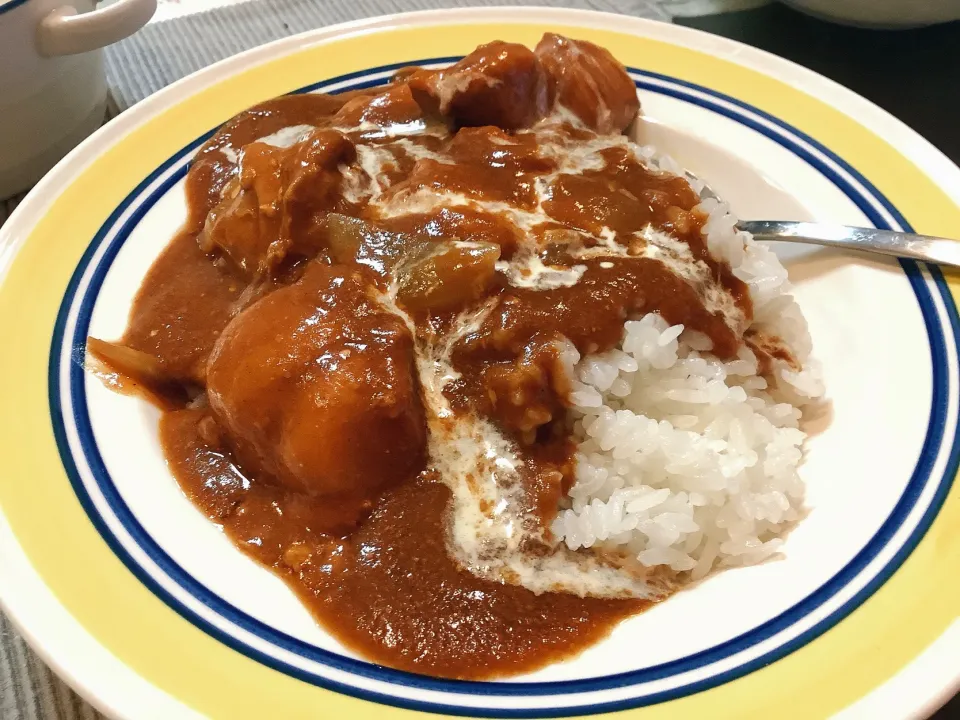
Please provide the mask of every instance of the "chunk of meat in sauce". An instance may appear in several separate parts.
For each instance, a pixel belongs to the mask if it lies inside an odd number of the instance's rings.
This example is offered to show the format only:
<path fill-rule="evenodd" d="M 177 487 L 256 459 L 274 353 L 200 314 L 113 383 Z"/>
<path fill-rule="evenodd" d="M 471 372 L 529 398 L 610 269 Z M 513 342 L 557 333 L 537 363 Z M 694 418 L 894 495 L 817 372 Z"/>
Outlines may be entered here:
<path fill-rule="evenodd" d="M 531 209 L 536 206 L 535 178 L 554 169 L 556 161 L 541 156 L 536 137 L 529 134 L 511 135 L 495 127 L 462 128 L 449 143 L 448 153 L 452 162 L 440 162 L 428 159 L 418 162 L 406 183 L 397 186 L 396 191 L 425 189 L 458 193 L 480 200 L 508 203 L 516 207 Z"/>
<path fill-rule="evenodd" d="M 366 270 L 313 263 L 299 282 L 270 294 L 243 312 L 225 329 L 210 358 L 207 378 L 210 404 L 244 467 L 265 472 L 287 488 L 326 497 L 372 500 L 383 489 L 404 480 L 419 469 L 424 459 L 425 421 L 414 373 L 413 346 L 409 330 L 396 315 L 383 311 L 374 298 L 375 288 Z"/>
<path fill-rule="evenodd" d="M 631 314 L 658 311 L 671 325 L 683 324 L 710 336 L 714 343 L 714 352 L 721 357 L 733 357 L 740 345 L 739 339 L 721 316 L 708 311 L 701 302 L 697 290 L 658 261 L 645 258 L 625 258 L 617 260 L 584 262 L 586 269 L 577 286 L 537 291 L 521 288 L 512 289 L 501 296 L 497 305 L 476 334 L 467 336 L 457 349 L 455 359 L 466 364 L 484 357 L 495 358 L 499 354 L 518 355 L 533 335 L 553 333 L 567 337 L 582 354 L 606 351 L 615 346 L 622 336 L 623 324 Z"/>
<path fill-rule="evenodd" d="M 279 147 L 259 141 L 244 146 L 240 160 L 239 173 L 224 189 L 220 203 L 211 210 L 199 239 L 201 247 L 206 253 L 218 248 L 248 277 L 269 275 L 292 251 L 305 256 L 315 255 L 322 243 L 326 213 L 337 208 L 342 180 L 338 166 L 355 159 L 355 147 L 342 133 L 331 129 L 317 129 L 289 147 Z"/>
<path fill-rule="evenodd" d="M 415 99 L 410 86 L 399 84 L 371 96 L 359 96 L 347 102 L 332 119 L 332 123 L 335 127 L 344 129 L 359 128 L 369 125 L 381 130 L 391 126 L 412 123 L 422 119 L 425 113 Z"/>
<path fill-rule="evenodd" d="M 425 102 L 435 104 L 441 114 L 450 118 L 459 126 L 496 126 L 507 130 L 529 127 L 548 112 L 547 81 L 543 68 L 534 53 L 523 45 L 496 41 L 479 47 L 451 67 L 438 71 L 418 70 L 402 77 Z"/>
<path fill-rule="evenodd" d="M 555 420 L 562 419 L 565 405 L 562 400 L 569 391 L 569 381 L 559 359 L 559 344 L 563 340 L 559 334 L 553 337 L 546 333 L 539 333 L 526 344 L 516 359 L 505 362 L 490 362 L 483 367 L 477 378 L 484 389 L 480 405 L 486 415 L 496 418 L 502 427 L 519 432 L 530 444 L 534 439 L 532 431 Z"/>
<path fill-rule="evenodd" d="M 187 195 L 191 200 L 190 215 L 184 231 L 199 232 L 209 211 L 219 203 L 223 189 L 236 173 L 235 157 L 245 145 L 289 127 L 302 126 L 319 126 L 351 99 L 377 93 L 377 89 L 366 89 L 337 95 L 311 94 L 295 94 L 272 99 L 243 111 L 222 126 L 211 139 L 207 141 L 194 158 L 187 179 Z"/>
<path fill-rule="evenodd" d="M 550 185 L 543 207 L 550 216 L 564 225 L 596 235 L 601 235 L 605 228 L 624 234 L 640 231 L 650 224 L 669 230 L 675 229 L 665 225 L 682 219 L 684 223 L 682 238 L 692 244 L 701 245 L 699 218 L 687 215 L 699 202 L 699 198 L 686 181 L 681 178 L 656 172 L 646 168 L 629 152 L 619 147 L 601 151 L 604 167 L 559 175 Z"/>
<path fill-rule="evenodd" d="M 571 39 L 554 33 L 546 33 L 536 47 L 535 54 L 549 75 L 550 102 L 562 105 L 575 115 L 588 127 L 602 134 L 623 132 L 639 112 L 639 102 L 634 84 L 623 65 L 607 50 L 587 41 Z"/>

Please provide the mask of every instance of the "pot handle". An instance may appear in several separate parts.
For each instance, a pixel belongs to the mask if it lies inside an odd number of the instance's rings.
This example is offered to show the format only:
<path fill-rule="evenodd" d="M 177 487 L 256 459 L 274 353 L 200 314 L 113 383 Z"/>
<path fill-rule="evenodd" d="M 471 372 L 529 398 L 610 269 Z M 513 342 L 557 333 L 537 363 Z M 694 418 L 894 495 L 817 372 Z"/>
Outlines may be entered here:
<path fill-rule="evenodd" d="M 156 11 L 156 0 L 120 0 L 106 7 L 80 14 L 71 6 L 64 6 L 52 11 L 41 20 L 37 30 L 37 41 L 40 54 L 47 57 L 80 53 L 98 49 L 127 37 L 145 25 Z"/>

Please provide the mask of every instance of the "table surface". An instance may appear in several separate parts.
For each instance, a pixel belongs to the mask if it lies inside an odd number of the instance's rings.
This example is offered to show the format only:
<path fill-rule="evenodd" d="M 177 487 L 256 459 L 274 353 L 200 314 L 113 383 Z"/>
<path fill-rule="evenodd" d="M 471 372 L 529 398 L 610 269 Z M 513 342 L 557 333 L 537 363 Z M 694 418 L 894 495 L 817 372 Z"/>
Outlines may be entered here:
<path fill-rule="evenodd" d="M 732 38 L 768 51 L 804 65 L 860 93 L 917 130 L 955 162 L 960 165 L 960 42 L 960 22 L 913 30 L 874 31 L 829 24 L 777 4 L 766 4 L 764 0 L 661 0 L 660 5 L 679 24 Z M 72 719 L 97 720 L 101 716 L 61 682 L 30 652 L 6 620 L 0 615 L 0 720 Z M 188 11 L 190 3 L 183 0 L 161 0 L 162 17 L 176 17 Z M 933 716 L 937 720 L 960 717 L 960 694 Z M 225 4 L 236 0 L 193 0 L 205 4 Z M 714 13 L 719 8 L 750 8 L 733 12 Z"/>

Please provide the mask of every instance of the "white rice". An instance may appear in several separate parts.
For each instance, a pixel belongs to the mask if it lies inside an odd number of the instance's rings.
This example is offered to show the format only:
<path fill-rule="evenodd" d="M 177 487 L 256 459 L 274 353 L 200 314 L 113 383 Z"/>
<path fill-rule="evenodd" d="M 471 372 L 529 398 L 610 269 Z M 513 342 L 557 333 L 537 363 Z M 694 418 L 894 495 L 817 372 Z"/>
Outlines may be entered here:
<path fill-rule="evenodd" d="M 666 323 L 657 313 L 628 321 L 619 348 L 581 359 L 571 344 L 563 353 L 573 379 L 573 433 L 578 442 L 576 481 L 551 530 L 569 549 L 592 548 L 604 554 L 633 556 L 647 567 L 664 566 L 698 580 L 715 567 L 754 564 L 773 556 L 781 548 L 783 533 L 800 517 L 805 489 L 796 471 L 802 460 L 805 435 L 799 428 L 802 407 L 824 394 L 818 366 L 810 358 L 811 344 L 804 317 L 789 291 L 786 271 L 772 251 L 734 228 L 736 221 L 726 204 L 707 198 L 699 208 L 710 215 L 704 229 L 711 254 L 729 262 L 736 276 L 748 284 L 755 309 L 754 327 L 784 340 L 804 367 L 799 373 L 777 360 L 773 366 L 774 388 L 758 374 L 755 354 L 744 346 L 735 360 L 723 362 L 710 354 L 710 338 Z M 669 159 L 659 159 L 661 169 L 681 172 Z"/>
<path fill-rule="evenodd" d="M 786 271 L 772 251 L 735 229 L 736 220 L 725 203 L 705 198 L 699 207 L 709 218 L 704 227 L 708 249 L 748 285 L 755 312 L 752 328 L 784 341 L 804 368 L 799 372 L 775 359 L 770 383 L 758 374 L 754 353 L 744 347 L 736 359 L 724 362 L 711 355 L 707 336 L 667 323 L 656 313 L 629 320 L 618 349 L 581 359 L 570 343 L 563 352 L 574 387 L 571 397 L 574 436 L 578 443 L 576 481 L 551 528 L 559 551 L 546 559 L 521 552 L 524 540 L 543 540 L 514 496 L 518 476 L 509 442 L 493 425 L 476 418 L 464 418 L 452 438 L 441 421 L 450 414 L 441 390 L 457 376 L 444 353 L 431 353 L 421 369 L 421 385 L 429 390 L 430 458 L 454 493 L 450 553 L 463 567 L 483 578 L 522 584 L 535 592 L 559 590 L 585 595 L 664 596 L 657 579 L 677 573 L 697 580 L 716 567 L 760 562 L 779 552 L 784 532 L 800 517 L 805 489 L 797 473 L 806 436 L 799 428 L 802 407 L 824 394 L 803 315 L 791 295 Z M 547 220 L 540 205 L 533 212 L 448 192 L 421 191 L 393 194 L 384 202 L 373 162 L 360 170 L 370 181 L 355 183 L 384 218 L 464 205 L 503 214 L 525 231 Z M 637 147 L 622 137 L 603 136 L 587 147 L 566 147 L 562 136 L 542 146 L 562 160 L 557 172 L 582 170 L 602 165 L 597 151 L 615 145 L 630 148 L 643 163 L 682 176 L 682 168 L 650 147 Z M 574 284 L 582 273 L 582 265 L 561 273 L 537 263 L 536 247 L 497 265 L 513 285 L 543 289 Z M 694 285 L 706 287 L 692 258 L 669 250 L 669 237 L 646 236 L 648 251 Z M 742 331 L 745 320 L 721 292 L 717 298 L 704 297 L 711 310 L 723 312 L 731 328 Z M 605 230 L 585 253 L 595 256 L 624 254 L 611 231 Z M 541 205 L 550 177 L 539 178 L 536 187 Z M 590 549 L 614 564 L 598 564 L 596 554 L 579 550 Z M 703 185 L 694 179 L 693 189 L 702 195 Z"/>

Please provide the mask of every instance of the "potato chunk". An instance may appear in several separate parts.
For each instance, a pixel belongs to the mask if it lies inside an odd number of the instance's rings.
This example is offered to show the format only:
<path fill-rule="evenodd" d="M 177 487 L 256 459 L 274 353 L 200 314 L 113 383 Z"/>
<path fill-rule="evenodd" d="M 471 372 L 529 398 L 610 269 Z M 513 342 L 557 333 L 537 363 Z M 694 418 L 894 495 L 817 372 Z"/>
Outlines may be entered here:
<path fill-rule="evenodd" d="M 411 477 L 424 461 L 425 421 L 414 370 L 413 341 L 402 319 L 378 306 L 368 270 L 317 264 L 311 265 L 299 282 L 270 294 L 243 312 L 227 327 L 212 354 L 208 368 L 209 402 L 245 468 L 254 467 L 286 487 L 336 499 L 374 498 L 381 490 Z"/>

